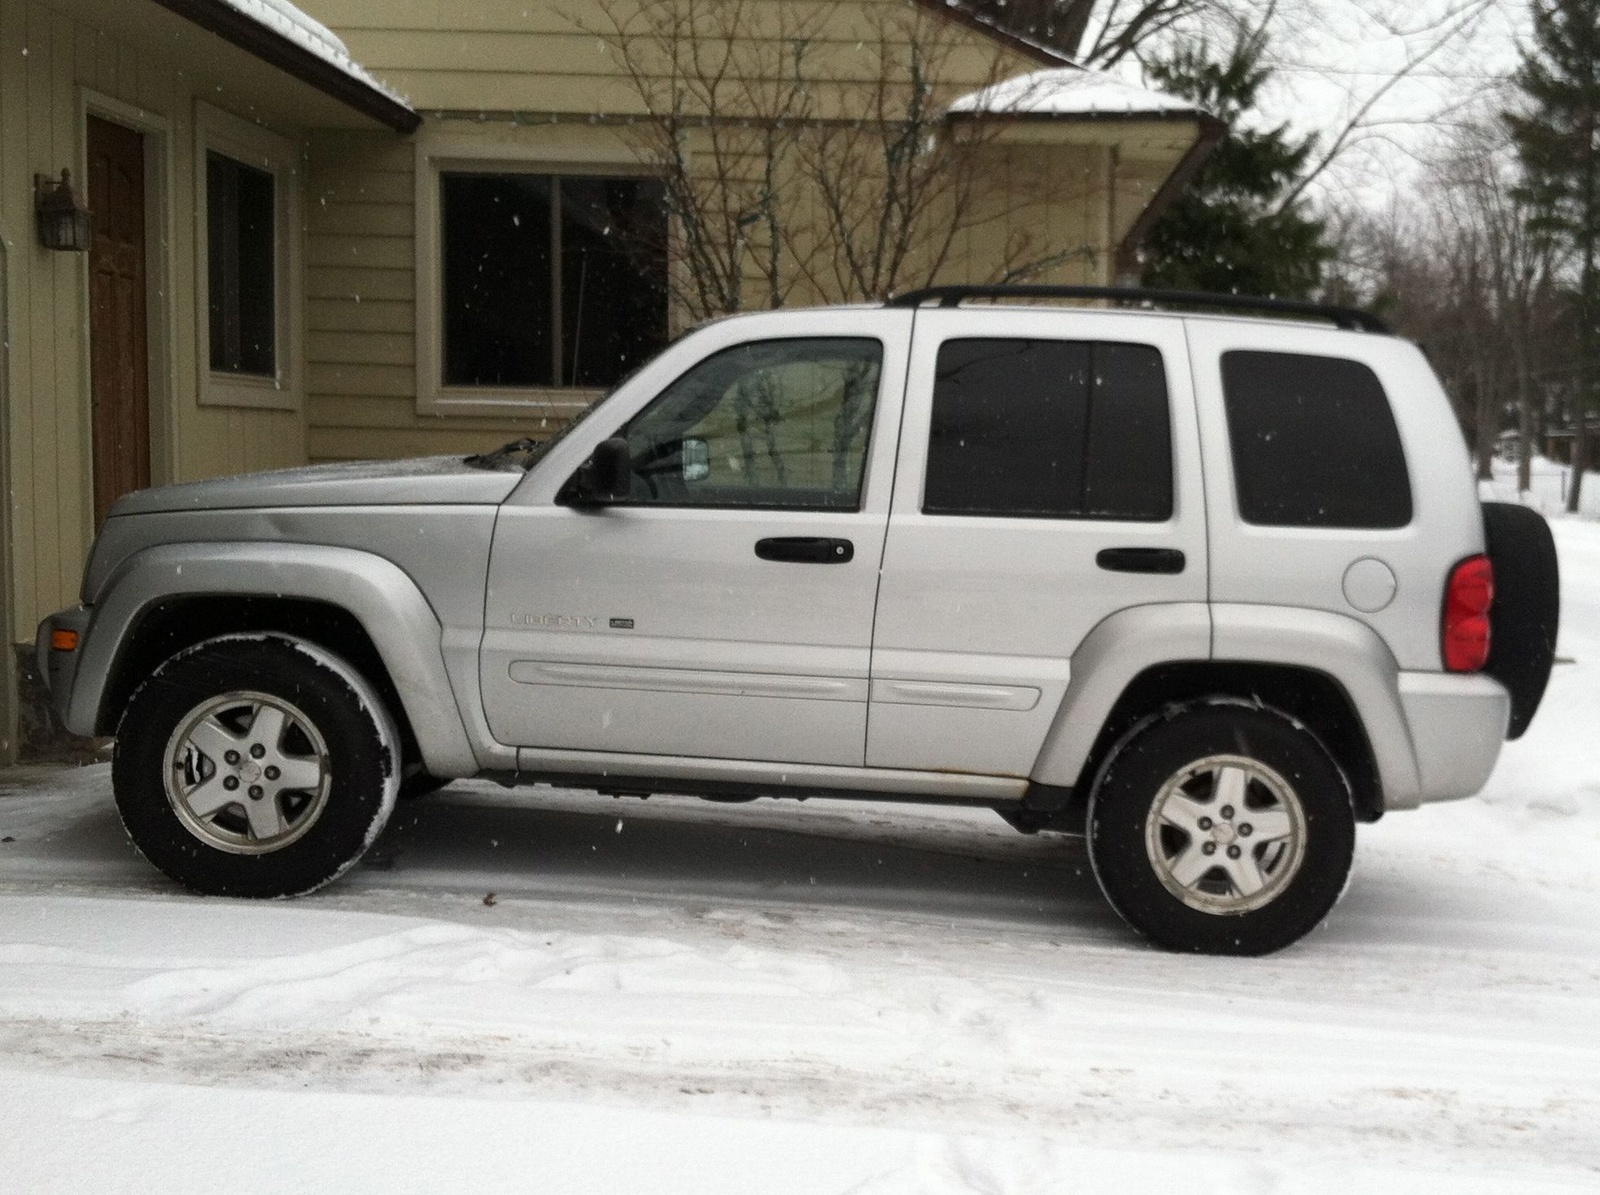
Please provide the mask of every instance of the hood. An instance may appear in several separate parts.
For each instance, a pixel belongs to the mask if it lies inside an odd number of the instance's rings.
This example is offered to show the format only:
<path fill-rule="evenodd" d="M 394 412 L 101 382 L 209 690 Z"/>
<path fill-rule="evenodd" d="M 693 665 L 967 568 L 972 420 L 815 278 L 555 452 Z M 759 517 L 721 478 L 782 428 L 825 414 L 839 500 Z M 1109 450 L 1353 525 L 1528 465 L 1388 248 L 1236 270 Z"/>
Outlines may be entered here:
<path fill-rule="evenodd" d="M 459 455 L 406 460 L 341 463 L 275 471 L 153 488 L 125 495 L 111 508 L 110 517 L 159 512 L 313 506 L 423 505 L 500 504 L 525 474 L 520 470 L 498 470 L 468 466 Z"/>

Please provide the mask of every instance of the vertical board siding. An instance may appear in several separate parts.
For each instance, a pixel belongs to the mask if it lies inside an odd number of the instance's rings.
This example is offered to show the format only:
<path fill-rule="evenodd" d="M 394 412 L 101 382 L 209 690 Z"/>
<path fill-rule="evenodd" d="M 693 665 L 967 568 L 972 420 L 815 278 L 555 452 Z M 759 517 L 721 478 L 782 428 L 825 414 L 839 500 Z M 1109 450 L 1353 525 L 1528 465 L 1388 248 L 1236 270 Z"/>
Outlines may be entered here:
<path fill-rule="evenodd" d="M 38 0 L 0 0 L 0 234 L 6 238 L 9 339 L 7 403 L 13 578 L 8 610 L 12 643 L 30 642 L 38 618 L 75 600 L 94 529 L 86 262 L 82 254 L 50 252 L 37 245 L 33 213 L 33 176 L 70 169 L 82 194 L 84 150 L 81 88 L 127 104 L 166 122 L 165 155 L 151 180 L 170 218 L 149 244 L 151 274 L 164 292 L 169 321 L 150 325 L 152 355 L 167 363 L 152 385 L 152 473 L 158 483 L 305 462 L 304 413 L 203 407 L 196 404 L 195 220 L 193 115 L 196 93 L 225 104 L 203 64 L 175 61 L 168 48 L 113 35 Z"/>
<path fill-rule="evenodd" d="M 536 411 L 507 418 L 436 417 L 416 413 L 415 157 L 411 145 L 383 133 L 362 134 L 329 131 L 311 135 L 307 192 L 307 374 L 308 454 L 313 461 L 472 452 L 552 426 L 549 417 Z"/>

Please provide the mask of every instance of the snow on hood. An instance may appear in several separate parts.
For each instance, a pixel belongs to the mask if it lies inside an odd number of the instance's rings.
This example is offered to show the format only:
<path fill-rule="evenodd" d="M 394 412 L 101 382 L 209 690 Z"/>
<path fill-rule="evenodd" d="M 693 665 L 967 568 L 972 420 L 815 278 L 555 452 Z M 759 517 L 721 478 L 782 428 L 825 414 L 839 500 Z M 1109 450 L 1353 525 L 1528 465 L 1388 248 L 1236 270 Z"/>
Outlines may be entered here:
<path fill-rule="evenodd" d="M 950 114 L 973 115 L 1025 115 L 1070 117 L 1115 116 L 1200 116 L 1206 110 L 1189 100 L 1121 81 L 1101 72 L 1074 66 L 1037 70 L 960 97 L 949 106 Z"/>
<path fill-rule="evenodd" d="M 260 25 L 293 42 L 365 86 L 380 92 L 396 102 L 409 107 L 406 98 L 379 81 L 354 60 L 344 42 L 328 28 L 312 18 L 288 0 L 221 0 L 224 4 Z"/>
<path fill-rule="evenodd" d="M 488 470 L 466 465 L 460 456 L 441 456 L 408 460 L 357 462 L 312 466 L 159 487 L 128 494 L 116 501 L 111 517 L 161 512 L 286 507 L 367 505 L 494 504 L 503 501 L 523 476 L 521 471 Z"/>

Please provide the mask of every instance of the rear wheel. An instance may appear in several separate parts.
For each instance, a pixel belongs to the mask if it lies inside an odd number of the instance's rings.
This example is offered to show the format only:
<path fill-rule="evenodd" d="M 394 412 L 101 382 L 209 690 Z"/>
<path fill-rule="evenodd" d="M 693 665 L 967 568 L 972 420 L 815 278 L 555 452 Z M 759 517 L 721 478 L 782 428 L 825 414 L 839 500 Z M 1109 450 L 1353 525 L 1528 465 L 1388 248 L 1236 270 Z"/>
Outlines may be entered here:
<path fill-rule="evenodd" d="M 118 807 L 131 838 L 148 859 L 173 879 L 197 892 L 272 898 L 308 892 L 335 879 L 357 861 L 385 824 L 398 793 L 399 736 L 381 700 L 353 667 L 315 645 L 279 637 L 238 637 L 210 640 L 167 660 L 133 696 L 118 730 L 112 776 Z"/>
<path fill-rule="evenodd" d="M 1170 949 L 1223 954 L 1264 954 L 1291 944 L 1319 923 L 1335 903 L 1348 877 L 1354 849 L 1355 823 L 1348 786 L 1341 771 L 1315 736 L 1279 714 L 1242 704 L 1214 703 L 1181 707 L 1146 721 L 1123 740 L 1102 773 L 1089 803 L 1089 855 L 1104 893 L 1121 916 L 1149 939 Z"/>

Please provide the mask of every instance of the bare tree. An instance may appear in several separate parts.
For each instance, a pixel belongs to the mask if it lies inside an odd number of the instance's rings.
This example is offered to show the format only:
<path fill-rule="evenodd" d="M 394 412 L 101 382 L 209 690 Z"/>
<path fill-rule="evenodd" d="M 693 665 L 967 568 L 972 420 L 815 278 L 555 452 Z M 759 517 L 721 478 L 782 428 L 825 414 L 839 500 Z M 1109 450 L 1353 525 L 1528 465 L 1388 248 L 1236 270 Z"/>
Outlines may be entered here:
<path fill-rule="evenodd" d="M 599 0 L 596 20 L 589 12 L 573 16 L 574 23 L 599 37 L 611 52 L 644 110 L 641 150 L 663 181 L 672 228 L 666 252 L 671 296 L 692 322 L 746 308 L 750 277 L 761 279 L 766 306 L 781 306 L 787 292 L 782 226 L 791 156 L 815 101 L 808 72 L 812 44 L 832 8 L 761 4 L 753 0 Z M 775 17 L 776 29 L 763 21 Z"/>
<path fill-rule="evenodd" d="M 674 299 L 689 321 L 757 306 L 781 307 L 801 288 L 809 299 L 834 302 L 875 299 L 934 281 L 965 237 L 998 241 L 984 263 L 991 280 L 1021 280 L 1095 254 L 1094 246 L 1050 244 L 993 198 L 987 177 L 1003 127 L 984 113 L 953 120 L 948 107 L 959 93 L 986 92 L 1015 69 L 1014 56 L 996 41 L 976 78 L 971 53 L 987 44 L 957 23 L 919 6 L 850 6 L 849 21 L 872 23 L 850 57 L 820 61 L 820 44 L 846 7 L 843 3 L 795 6 L 740 0 L 600 0 L 600 21 L 576 21 L 605 42 L 646 116 L 635 128 L 641 154 L 663 177 L 670 211 L 669 268 Z M 1070 195 L 1040 191 L 1037 201 L 1059 203 Z M 1023 103 L 1027 96 L 1007 92 L 1008 102 Z"/>
<path fill-rule="evenodd" d="M 1532 456 L 1549 388 L 1544 381 L 1567 344 L 1559 280 L 1564 261 L 1552 241 L 1529 230 L 1528 209 L 1517 188 L 1516 160 L 1501 124 L 1480 114 L 1455 128 L 1445 151 L 1429 164 L 1421 185 L 1403 212 L 1395 207 L 1378 218 L 1347 213 L 1335 224 L 1340 256 L 1328 297 L 1360 300 L 1384 309 L 1401 330 L 1426 345 L 1472 439 L 1479 477 L 1490 477 L 1492 459 L 1507 413 L 1514 412 L 1519 438 L 1518 489 L 1529 489 Z"/>

